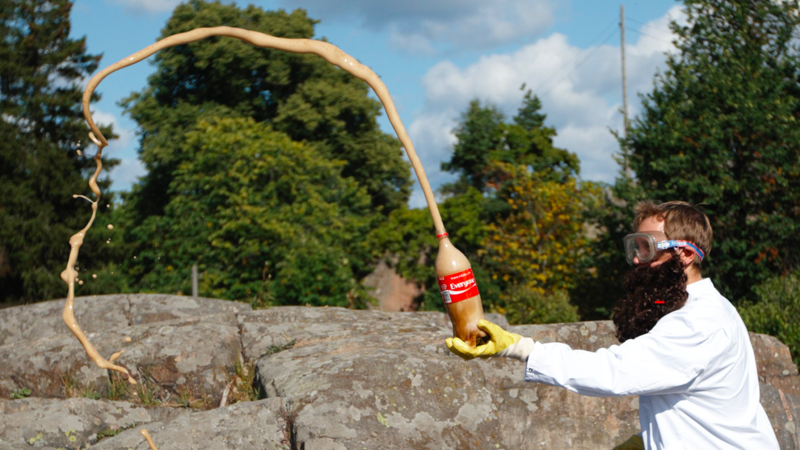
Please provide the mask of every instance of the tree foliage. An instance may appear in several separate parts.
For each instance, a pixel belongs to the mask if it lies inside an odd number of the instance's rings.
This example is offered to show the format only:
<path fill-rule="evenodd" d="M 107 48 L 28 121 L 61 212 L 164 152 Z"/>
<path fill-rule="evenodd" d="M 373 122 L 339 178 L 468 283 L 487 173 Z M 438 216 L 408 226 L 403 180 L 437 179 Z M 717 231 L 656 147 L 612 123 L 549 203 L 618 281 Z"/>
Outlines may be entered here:
<path fill-rule="evenodd" d="M 423 288 L 424 294 L 416 300 L 421 309 L 430 310 L 444 310 L 433 265 L 438 251 L 438 242 L 430 231 L 433 225 L 429 210 L 401 208 L 392 212 L 386 221 L 382 223 L 369 234 L 367 242 L 373 253 L 375 259 L 382 258 L 402 276 L 415 282 Z M 466 254 L 470 260 L 482 297 L 490 299 L 498 297 L 499 293 L 488 272 L 483 268 L 478 253 L 488 231 L 488 225 L 483 218 L 485 201 L 481 193 L 473 188 L 468 188 L 460 195 L 451 196 L 439 203 L 439 208 L 449 233 L 457 243 L 457 248 Z"/>
<path fill-rule="evenodd" d="M 406 202 L 410 191 L 409 167 L 401 158 L 400 142 L 380 131 L 375 118 L 380 114 L 380 104 L 367 96 L 368 86 L 349 74 L 334 67 L 320 57 L 257 47 L 233 38 L 213 37 L 204 40 L 163 50 L 154 56 L 155 72 L 148 80 L 148 87 L 123 101 L 127 111 L 139 126 L 141 139 L 140 157 L 149 171 L 130 197 L 130 206 L 135 209 L 137 221 L 162 213 L 171 198 L 161 195 L 171 183 L 176 169 L 187 158 L 178 150 L 184 138 L 184 132 L 202 118 L 223 117 L 240 117 L 270 124 L 274 130 L 284 132 L 293 140 L 306 142 L 319 150 L 322 157 L 344 161 L 342 176 L 353 178 L 369 192 L 373 208 L 388 213 Z M 315 22 L 300 8 L 290 13 L 283 11 L 266 11 L 252 5 L 242 9 L 233 4 L 209 3 L 199 0 L 192 0 L 177 7 L 160 34 L 162 38 L 199 27 L 226 26 L 240 27 L 284 38 L 313 38 Z"/>
<path fill-rule="evenodd" d="M 585 216 L 587 226 L 594 238 L 589 241 L 590 257 L 586 264 L 593 276 L 583 278 L 571 292 L 574 304 L 578 307 L 583 320 L 605 320 L 610 318 L 616 302 L 622 295 L 623 277 L 631 267 L 627 262 L 622 244 L 624 236 L 633 232 L 632 224 L 634 219 L 633 206 L 640 200 L 645 199 L 644 194 L 635 181 L 628 178 L 621 172 L 615 184 L 611 186 L 605 185 L 596 187 L 596 196 L 592 197 L 594 201 L 586 206 Z"/>
<path fill-rule="evenodd" d="M 458 180 L 442 189 L 446 197 L 439 207 L 453 243 L 470 259 L 486 310 L 504 312 L 513 322 L 536 321 L 568 321 L 577 319 L 577 309 L 570 304 L 567 289 L 574 287 L 580 277 L 586 276 L 587 246 L 584 224 L 586 205 L 596 201 L 597 186 L 577 181 L 579 162 L 575 155 L 553 145 L 554 129 L 546 126 L 539 99 L 529 91 L 525 94 L 517 114 L 509 122 L 493 105 L 472 101 L 455 130 L 457 140 L 450 160 L 442 165 L 443 169 L 459 174 Z M 374 246 L 390 248 L 391 261 L 400 273 L 425 287 L 422 303 L 427 309 L 443 309 L 432 265 L 438 249 L 436 240 L 429 235 L 430 223 L 427 210 L 397 210 L 372 237 L 388 244 Z"/>
<path fill-rule="evenodd" d="M 124 265 L 135 286 L 158 292 L 190 292 L 190 267 L 197 263 L 200 274 L 199 291 L 203 296 L 250 301 L 257 305 L 295 304 L 363 306 L 368 298 L 358 281 L 369 272 L 371 259 L 362 239 L 381 215 L 371 212 L 370 197 L 352 178 L 341 176 L 343 163 L 326 159 L 316 147 L 293 141 L 286 135 L 252 119 L 224 118 L 211 121 L 202 120 L 184 135 L 185 140 L 178 149 L 185 157 L 174 172 L 167 193 L 169 200 L 162 215 L 149 216 L 140 226 L 130 229 L 126 241 L 134 243 Z"/>
<path fill-rule="evenodd" d="M 588 205 L 593 203 L 592 197 L 600 194 L 591 183 L 580 184 L 574 177 L 562 182 L 553 180 L 548 170 L 533 173 L 526 166 L 497 163 L 494 170 L 506 175 L 505 199 L 513 211 L 489 225 L 488 235 L 481 252 L 490 262 L 492 277 L 505 283 L 522 285 L 539 294 L 576 288 L 579 272 L 585 269 L 589 257 L 587 236 L 584 232 L 583 214 Z"/>
<path fill-rule="evenodd" d="M 789 347 L 795 364 L 800 366 L 800 323 L 797 319 L 800 314 L 800 272 L 796 271 L 784 276 L 776 276 L 755 287 L 754 291 L 758 301 L 744 302 L 738 309 L 743 320 L 751 332 L 762 333 L 774 336 Z"/>
<path fill-rule="evenodd" d="M 533 173 L 545 170 L 555 179 L 564 180 L 579 173 L 579 160 L 575 154 L 553 146 L 553 139 L 556 135 L 555 129 L 544 125 L 546 117 L 541 111 L 541 101 L 528 90 L 523 99 L 522 104 L 511 123 L 505 121 L 505 117 L 492 105 L 483 105 L 477 100 L 471 101 L 454 132 L 457 140 L 450 160 L 442 164 L 442 169 L 459 175 L 459 181 L 452 187 L 457 191 L 464 185 L 469 185 L 481 192 L 488 192 L 501 188 L 503 171 L 497 172 L 494 164 L 498 162 L 527 166 Z"/>
<path fill-rule="evenodd" d="M 686 0 L 688 26 L 671 25 L 677 36 L 678 52 L 667 57 L 667 71 L 657 76 L 654 90 L 644 98 L 642 115 L 635 120 L 630 131 L 628 144 L 632 150 L 631 167 L 635 171 L 641 195 L 663 201 L 680 199 L 695 203 L 705 203 L 714 228 L 714 245 L 704 269 L 733 301 L 753 297 L 752 288 L 773 274 L 786 272 L 797 266 L 800 222 L 800 92 L 798 84 L 799 50 L 793 35 L 800 19 L 797 2 L 766 2 L 707 0 Z"/>
<path fill-rule="evenodd" d="M 578 322 L 580 318 L 577 307 L 572 304 L 569 293 L 563 290 L 558 290 L 547 293 L 522 285 L 517 284 L 504 292 L 502 306 L 495 308 L 500 312 L 504 313 L 510 323 L 521 324 Z"/>
<path fill-rule="evenodd" d="M 148 172 L 126 197 L 119 218 L 125 229 L 124 285 L 163 292 L 188 292 L 191 266 L 197 263 L 202 273 L 199 290 L 203 295 L 252 301 L 257 305 L 296 304 L 364 306 L 369 298 L 359 282 L 371 270 L 375 251 L 362 242 L 366 234 L 406 203 L 410 190 L 409 165 L 403 161 L 399 141 L 378 129 L 379 103 L 368 96 L 368 85 L 319 57 L 257 47 L 230 37 L 214 37 L 160 51 L 154 58 L 155 71 L 144 90 L 134 93 L 122 103 L 140 128 L 140 156 Z M 178 6 L 162 31 L 162 38 L 199 27 L 223 26 L 239 27 L 285 38 L 313 38 L 315 22 L 301 8 L 290 13 L 194 0 Z"/>
<path fill-rule="evenodd" d="M 87 193 L 86 177 L 94 167 L 94 161 L 77 156 L 77 143 L 85 140 L 87 128 L 84 124 L 80 106 L 82 91 L 81 82 L 97 68 L 101 56 L 88 54 L 84 38 L 69 38 L 71 2 L 64 0 L 43 1 L 27 0 L 8 0 L 0 3 L 0 89 L 0 237 L 0 302 L 37 301 L 65 296 L 66 287 L 58 276 L 66 265 L 69 252 L 69 237 L 87 224 L 91 211 L 84 199 L 73 199 L 72 195 Z M 100 244 L 102 232 L 87 235 L 87 247 L 95 247 L 82 253 L 82 260 L 104 261 L 108 258 Z M 105 167 L 113 167 L 115 160 L 104 160 Z M 110 182 L 100 180 L 101 189 L 107 188 Z M 112 139 L 113 134 L 107 126 L 103 132 Z"/>

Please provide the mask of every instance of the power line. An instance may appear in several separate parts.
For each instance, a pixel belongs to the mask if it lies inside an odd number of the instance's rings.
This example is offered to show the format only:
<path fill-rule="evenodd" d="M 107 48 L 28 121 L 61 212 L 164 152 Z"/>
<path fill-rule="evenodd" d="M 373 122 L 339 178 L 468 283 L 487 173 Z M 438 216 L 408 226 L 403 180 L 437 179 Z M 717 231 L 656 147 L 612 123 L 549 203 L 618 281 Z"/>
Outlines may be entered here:
<path fill-rule="evenodd" d="M 671 33 L 671 30 L 653 26 L 649 24 L 628 16 L 625 16 L 626 19 L 630 20 L 639 24 L 645 27 L 650 28 L 656 31 L 663 32 L 667 32 Z"/>
<path fill-rule="evenodd" d="M 605 39 L 598 45 L 587 55 L 570 70 L 565 76 L 560 79 L 554 84 L 548 88 L 545 92 L 540 95 L 540 99 L 544 97 L 553 89 L 566 79 L 573 71 L 579 67 L 591 57 L 594 53 L 600 49 L 602 45 L 606 43 L 610 38 L 616 35 L 617 31 L 616 29 L 613 29 L 611 33 L 607 35 Z"/>
<path fill-rule="evenodd" d="M 555 71 L 554 71 L 552 75 L 538 85 L 532 92 L 536 93 L 543 87 L 548 84 L 552 79 L 561 74 L 564 69 L 568 68 L 571 64 L 577 60 L 577 57 L 576 57 L 566 63 L 561 67 Z M 612 27 L 617 24 L 616 19 L 610 23 L 597 35 L 589 43 L 586 47 L 590 47 L 602 36 Z M 608 39 L 607 36 L 603 42 Z"/>
<path fill-rule="evenodd" d="M 633 28 L 629 27 L 624 27 L 628 30 L 633 31 L 647 37 L 663 42 L 667 43 L 672 44 L 672 42 L 664 40 L 664 39 L 653 36 L 642 32 Z"/>

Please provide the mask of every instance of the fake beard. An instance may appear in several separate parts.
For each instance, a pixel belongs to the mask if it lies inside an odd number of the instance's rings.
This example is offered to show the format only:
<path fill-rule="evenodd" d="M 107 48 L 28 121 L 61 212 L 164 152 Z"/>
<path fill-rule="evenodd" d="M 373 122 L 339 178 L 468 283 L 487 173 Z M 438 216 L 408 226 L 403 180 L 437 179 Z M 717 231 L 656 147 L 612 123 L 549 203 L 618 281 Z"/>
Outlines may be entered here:
<path fill-rule="evenodd" d="M 670 260 L 656 267 L 641 266 L 633 268 L 626 274 L 623 286 L 626 292 L 625 296 L 617 302 L 613 314 L 613 319 L 616 329 L 616 336 L 621 343 L 645 334 L 650 331 L 663 316 L 682 307 L 688 298 L 686 287 L 687 278 L 679 255 L 675 254 Z"/>

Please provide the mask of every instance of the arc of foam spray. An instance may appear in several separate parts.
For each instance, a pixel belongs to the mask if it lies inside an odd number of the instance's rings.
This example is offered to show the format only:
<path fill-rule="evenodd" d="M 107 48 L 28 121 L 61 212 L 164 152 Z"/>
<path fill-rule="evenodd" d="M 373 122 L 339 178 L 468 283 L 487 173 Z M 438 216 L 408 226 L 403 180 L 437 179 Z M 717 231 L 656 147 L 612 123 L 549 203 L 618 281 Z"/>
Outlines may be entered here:
<path fill-rule="evenodd" d="M 84 236 L 95 219 L 100 193 L 96 180 L 102 168 L 101 157 L 103 148 L 109 144 L 93 120 L 89 107 L 89 103 L 94 90 L 103 79 L 113 72 L 136 63 L 162 49 L 197 41 L 212 36 L 224 36 L 236 38 L 260 47 L 271 48 L 297 53 L 308 53 L 315 54 L 367 83 L 377 95 L 384 107 L 391 123 L 406 152 L 419 181 L 432 217 L 437 236 L 447 234 L 425 172 L 385 85 L 373 71 L 334 45 L 326 42 L 307 39 L 292 39 L 275 37 L 263 33 L 231 27 L 223 27 L 199 28 L 167 37 L 107 67 L 92 77 L 83 92 L 82 105 L 84 116 L 91 130 L 89 137 L 99 148 L 94 158 L 97 168 L 89 183 L 97 199 L 92 203 L 93 213 L 87 226 L 70 239 L 71 250 L 68 265 L 61 277 L 69 285 L 69 293 L 63 315 L 64 321 L 78 338 L 91 358 L 102 368 L 115 370 L 127 374 L 127 370 L 101 357 L 83 333 L 75 321 L 73 312 L 74 294 L 74 281 L 77 276 L 74 266 Z"/>

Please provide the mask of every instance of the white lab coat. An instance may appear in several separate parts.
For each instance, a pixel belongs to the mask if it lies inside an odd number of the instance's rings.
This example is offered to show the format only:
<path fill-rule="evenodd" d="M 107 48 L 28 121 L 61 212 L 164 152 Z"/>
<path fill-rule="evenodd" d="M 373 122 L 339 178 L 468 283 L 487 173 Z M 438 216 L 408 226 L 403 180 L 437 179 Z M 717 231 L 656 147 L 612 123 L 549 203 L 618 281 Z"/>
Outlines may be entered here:
<path fill-rule="evenodd" d="M 526 365 L 525 380 L 563 387 L 579 394 L 602 397 L 639 395 L 639 413 L 643 440 L 648 450 L 718 449 L 780 449 L 776 437 L 760 401 L 760 395 L 755 358 L 747 330 L 736 310 L 715 288 L 709 278 L 687 285 L 689 296 L 684 307 L 661 318 L 650 332 L 637 338 L 594 352 L 574 350 L 564 343 L 535 343 Z"/>

